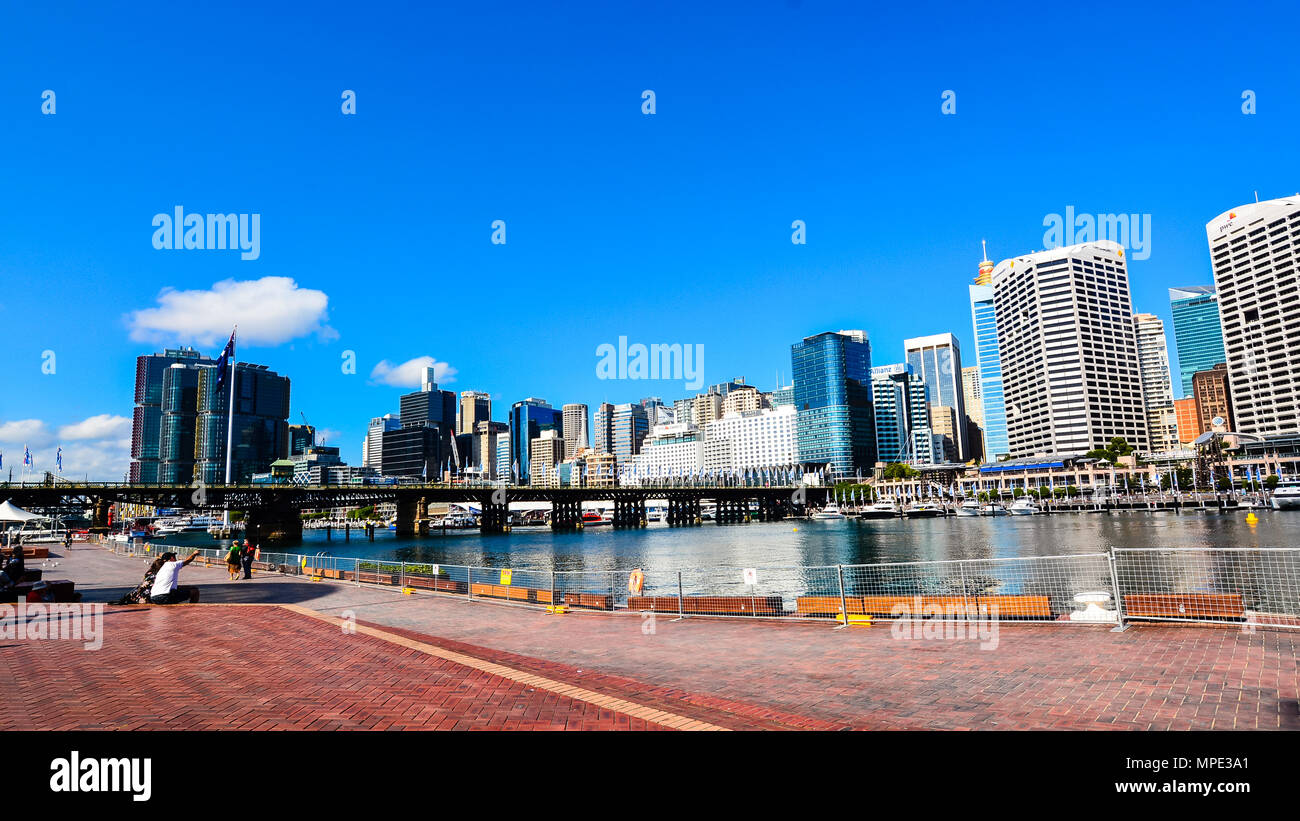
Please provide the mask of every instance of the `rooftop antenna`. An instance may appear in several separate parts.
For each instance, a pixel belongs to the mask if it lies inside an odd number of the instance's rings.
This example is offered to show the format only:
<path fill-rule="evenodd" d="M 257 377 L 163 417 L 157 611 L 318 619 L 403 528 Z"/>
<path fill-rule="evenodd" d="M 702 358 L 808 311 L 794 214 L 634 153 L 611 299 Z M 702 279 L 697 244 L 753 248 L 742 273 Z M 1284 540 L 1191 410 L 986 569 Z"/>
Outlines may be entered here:
<path fill-rule="evenodd" d="M 1257 204 L 1259 201 L 1258 191 L 1256 189 L 1255 194 L 1255 200 Z"/>

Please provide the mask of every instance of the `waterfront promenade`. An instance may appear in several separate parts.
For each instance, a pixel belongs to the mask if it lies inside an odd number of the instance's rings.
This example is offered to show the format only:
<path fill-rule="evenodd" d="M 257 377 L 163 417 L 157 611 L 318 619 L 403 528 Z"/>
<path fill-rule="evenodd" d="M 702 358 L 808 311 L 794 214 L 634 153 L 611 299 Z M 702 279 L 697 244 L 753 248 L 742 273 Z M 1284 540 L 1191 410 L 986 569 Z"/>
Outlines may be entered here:
<path fill-rule="evenodd" d="M 1003 624 L 994 651 L 973 640 L 895 639 L 888 623 L 840 631 L 827 624 L 656 618 L 651 632 L 640 614 L 573 613 L 561 616 L 508 605 L 260 573 L 251 581 L 227 582 L 224 569 L 189 566 L 181 581 L 202 588 L 202 605 L 106 608 L 103 650 L 87 651 L 72 641 L 2 641 L 7 663 L 0 670 L 0 729 L 984 729 L 1300 729 L 1300 632 L 1220 626 L 1136 625 L 1117 635 L 1104 626 Z M 88 602 L 115 599 L 138 581 L 145 563 L 90 545 L 76 545 L 48 575 L 74 580 Z M 356 632 L 344 632 L 340 618 L 355 616 Z"/>

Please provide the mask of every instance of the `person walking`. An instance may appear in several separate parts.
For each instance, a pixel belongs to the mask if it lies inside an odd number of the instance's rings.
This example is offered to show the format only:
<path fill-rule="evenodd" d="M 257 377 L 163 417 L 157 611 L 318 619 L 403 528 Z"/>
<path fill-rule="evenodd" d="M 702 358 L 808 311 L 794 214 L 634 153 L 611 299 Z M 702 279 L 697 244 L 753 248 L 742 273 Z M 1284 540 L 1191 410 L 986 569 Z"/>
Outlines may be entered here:
<path fill-rule="evenodd" d="M 255 556 L 255 549 L 247 540 L 241 558 L 243 573 L 243 580 L 252 579 L 252 566 Z"/>
<path fill-rule="evenodd" d="M 239 546 L 238 541 L 233 541 L 226 556 L 229 580 L 237 580 L 240 574 L 241 552 Z"/>

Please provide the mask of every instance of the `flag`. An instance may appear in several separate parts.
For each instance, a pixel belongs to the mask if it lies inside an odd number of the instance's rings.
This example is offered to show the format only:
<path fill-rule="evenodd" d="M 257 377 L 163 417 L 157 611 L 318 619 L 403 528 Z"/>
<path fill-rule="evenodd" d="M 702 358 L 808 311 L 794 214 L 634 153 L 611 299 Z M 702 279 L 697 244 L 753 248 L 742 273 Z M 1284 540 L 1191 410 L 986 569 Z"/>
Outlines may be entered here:
<path fill-rule="evenodd" d="M 63 468 L 62 457 L 62 451 L 61 446 L 57 448 L 56 455 L 56 462 L 58 471 L 61 473 Z"/>
<path fill-rule="evenodd" d="M 34 466 L 34 461 L 30 451 L 26 445 L 24 447 L 24 460 L 23 464 L 27 466 Z"/>
<path fill-rule="evenodd" d="M 229 362 L 235 355 L 235 330 L 232 330 L 231 337 L 216 362 L 217 376 L 217 380 L 215 390 L 220 390 L 226 375 Z"/>

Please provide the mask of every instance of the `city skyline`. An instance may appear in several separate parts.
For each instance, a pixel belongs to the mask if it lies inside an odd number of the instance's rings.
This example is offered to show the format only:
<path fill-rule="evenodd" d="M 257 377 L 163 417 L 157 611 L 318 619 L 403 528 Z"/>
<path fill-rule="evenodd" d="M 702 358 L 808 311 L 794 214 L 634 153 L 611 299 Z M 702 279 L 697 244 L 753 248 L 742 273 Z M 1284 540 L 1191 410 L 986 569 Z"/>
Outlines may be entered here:
<path fill-rule="evenodd" d="M 996 261 L 1043 247 L 1046 217 L 1065 212 L 1151 215 L 1150 256 L 1130 265 L 1134 309 L 1172 323 L 1166 289 L 1213 282 L 1203 226 L 1224 209 L 1292 193 L 1300 174 L 1289 147 L 1300 109 L 1271 79 L 1288 44 L 1281 31 L 1261 31 L 1251 43 L 1219 43 L 1189 10 L 1176 17 L 1125 9 L 1128 23 L 1096 62 L 1093 43 L 1061 43 L 1061 61 L 1089 65 L 1087 90 L 1070 92 L 1057 79 L 1021 71 L 1015 57 L 989 48 L 975 64 L 961 55 L 974 37 L 1041 36 L 1058 24 L 1051 13 L 957 9 L 931 43 L 879 43 L 865 50 L 850 6 L 773 6 L 680 27 L 664 16 L 582 7 L 549 13 L 522 8 L 507 21 L 488 9 L 423 13 L 440 35 L 434 50 L 412 32 L 382 50 L 363 35 L 387 29 L 383 10 L 354 10 L 298 39 L 288 14 L 258 10 L 253 27 L 205 17 L 216 41 L 239 36 L 271 55 L 264 66 L 227 65 L 211 75 L 156 72 L 158 56 L 122 52 L 112 38 L 165 11 L 146 3 L 129 10 L 92 10 L 66 21 L 38 8 L 18 10 L 4 33 L 0 101 L 13 150 L 0 158 L 11 193 L 1 205 L 0 269 L 8 285 L 0 313 L 14 341 L 0 368 L 0 444 L 8 467 L 19 468 L 25 444 L 45 469 L 61 444 L 67 472 L 116 479 L 127 467 L 131 369 L 137 355 L 188 344 L 214 357 L 234 321 L 241 321 L 240 361 L 263 364 L 294 379 L 292 419 L 302 412 L 352 461 L 369 422 L 419 385 L 407 375 L 429 357 L 445 390 L 486 390 L 500 422 L 511 403 L 532 395 L 590 406 L 687 395 L 682 380 L 598 380 L 595 349 L 619 339 L 703 346 L 706 385 L 743 375 L 754 385 L 789 384 L 790 342 L 832 328 L 865 328 L 879 362 L 901 361 L 906 337 L 952 332 L 972 365 L 976 351 L 966 293 L 985 239 Z M 153 218 L 176 210 L 260 216 L 256 259 L 223 250 L 155 250 Z M 1093 105 L 1038 105 L 1043 99 L 1111 105 L 1126 112 L 1117 141 L 1096 139 Z M 1202 46 L 1233 67 L 1192 87 L 1181 82 Z M 754 56 L 754 49 L 792 53 L 804 69 L 797 78 Z M 509 312 L 473 305 L 470 283 L 522 307 Z M 1150 50 L 1144 26 L 1182 37 L 1177 53 Z M 926 25 L 921 10 L 890 8 L 875 23 Z M 83 150 L 87 132 L 116 147 L 112 165 Z M 1019 117 L 1032 102 L 1041 127 L 1026 135 Z M 1231 145 L 1235 162 L 1217 167 L 1202 160 Z M 763 332 L 737 334 L 728 306 Z M 1241 112 L 1244 89 L 1259 93 L 1259 114 Z M 57 113 L 41 113 L 43 89 L 58 92 Z M 356 115 L 340 112 L 340 94 L 355 89 Z M 494 220 L 506 222 L 507 244 L 491 244 Z M 806 224 L 806 245 L 790 242 L 795 220 Z M 163 58 L 202 59 L 165 43 Z M 542 59 L 556 48 L 572 51 L 572 63 Z M 655 114 L 641 112 L 646 89 L 656 92 Z M 948 89 L 956 91 L 955 114 L 941 111 Z"/>

